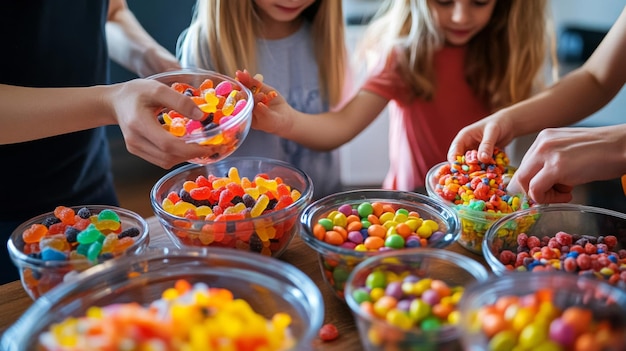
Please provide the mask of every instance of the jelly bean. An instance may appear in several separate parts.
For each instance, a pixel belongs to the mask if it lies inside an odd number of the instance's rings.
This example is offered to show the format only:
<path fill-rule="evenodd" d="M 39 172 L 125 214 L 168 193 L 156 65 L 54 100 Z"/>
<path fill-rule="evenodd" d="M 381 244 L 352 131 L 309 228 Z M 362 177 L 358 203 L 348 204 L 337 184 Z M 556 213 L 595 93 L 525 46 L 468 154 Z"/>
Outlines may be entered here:
<path fill-rule="evenodd" d="M 119 350 L 128 348 L 129 341 L 135 349 L 150 350 L 156 349 L 171 350 L 182 349 L 192 351 L 205 350 L 212 345 L 219 345 L 219 349 L 238 350 L 251 350 L 260 345 L 269 350 L 286 350 L 295 344 L 290 328 L 292 323 L 292 317 L 285 313 L 276 313 L 267 319 L 252 308 L 247 301 L 235 298 L 231 291 L 219 288 L 211 288 L 202 284 L 192 286 L 188 283 L 176 283 L 174 287 L 164 290 L 160 298 L 146 307 L 136 303 L 121 303 L 100 307 L 89 307 L 84 315 L 64 320 L 43 331 L 39 338 L 41 349 L 63 350 L 76 349 L 76 345 L 88 345 L 91 350 Z M 204 313 L 208 309 L 212 313 Z"/>

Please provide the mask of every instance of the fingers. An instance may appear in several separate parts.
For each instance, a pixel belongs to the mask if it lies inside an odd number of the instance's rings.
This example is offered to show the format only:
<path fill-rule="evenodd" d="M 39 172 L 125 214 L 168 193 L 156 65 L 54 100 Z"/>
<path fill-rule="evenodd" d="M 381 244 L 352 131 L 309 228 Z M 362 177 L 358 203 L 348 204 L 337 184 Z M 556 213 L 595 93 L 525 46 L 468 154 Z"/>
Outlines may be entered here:
<path fill-rule="evenodd" d="M 204 117 L 204 112 L 200 110 L 194 101 L 188 96 L 181 94 L 166 86 L 164 86 L 159 91 L 157 96 L 159 100 L 158 103 L 170 109 L 176 110 L 176 111 L 189 118 L 196 120 L 202 120 Z"/>
<path fill-rule="evenodd" d="M 494 150 L 496 146 L 496 141 L 500 138 L 499 131 L 494 124 L 486 124 L 483 134 L 482 139 L 478 148 L 478 159 L 482 162 L 486 163 L 491 161 Z"/>

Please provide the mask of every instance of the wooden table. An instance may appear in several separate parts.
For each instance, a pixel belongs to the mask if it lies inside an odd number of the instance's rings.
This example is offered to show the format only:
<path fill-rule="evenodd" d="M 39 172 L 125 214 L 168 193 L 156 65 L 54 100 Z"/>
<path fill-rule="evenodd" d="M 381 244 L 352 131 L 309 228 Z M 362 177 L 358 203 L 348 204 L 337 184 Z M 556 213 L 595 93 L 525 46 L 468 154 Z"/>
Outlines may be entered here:
<path fill-rule="evenodd" d="M 331 288 L 327 286 L 323 279 L 318 260 L 317 254 L 303 242 L 297 235 L 280 259 L 297 267 L 310 277 L 320 289 L 325 303 L 325 323 L 333 323 L 339 330 L 340 337 L 335 341 L 323 343 L 317 338 L 314 343 L 315 350 L 357 350 L 362 348 L 355 323 L 351 312 L 346 304 L 335 296 Z M 32 304 L 32 300 L 23 289 L 20 280 L 0 286 L 0 332 L 2 332 L 18 319 L 25 310 Z M 155 217 L 147 218 L 149 224 L 151 240 L 150 247 L 174 247 Z M 464 249 L 459 244 L 454 243 L 448 249 L 472 258 L 488 267 L 483 257 Z"/>

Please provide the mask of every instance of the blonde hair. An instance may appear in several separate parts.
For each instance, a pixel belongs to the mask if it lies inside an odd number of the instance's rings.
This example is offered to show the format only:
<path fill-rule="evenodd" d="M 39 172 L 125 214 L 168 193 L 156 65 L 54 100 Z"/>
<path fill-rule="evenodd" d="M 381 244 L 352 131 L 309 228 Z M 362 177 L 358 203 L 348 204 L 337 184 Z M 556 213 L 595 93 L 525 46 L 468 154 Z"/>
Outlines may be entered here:
<path fill-rule="evenodd" d="M 487 103 L 493 111 L 528 98 L 534 90 L 543 84 L 543 68 L 546 61 L 546 55 L 549 49 L 553 68 L 557 66 L 553 30 L 548 19 L 546 0 L 497 0 L 490 20 L 484 29 L 469 41 L 466 57 L 465 78 L 478 97 Z M 360 49 L 361 54 L 374 47 L 378 53 L 383 52 L 386 59 L 393 53 L 397 55 L 397 67 L 416 97 L 431 100 L 435 93 L 436 84 L 433 72 L 433 60 L 435 52 L 443 46 L 445 39 L 439 31 L 428 4 L 428 0 L 390 0 L 385 3 L 368 28 Z"/>
<path fill-rule="evenodd" d="M 193 46 L 194 55 L 193 59 L 198 67 L 209 68 L 233 76 L 236 70 L 245 68 L 253 73 L 257 73 L 256 48 L 257 33 L 263 33 L 264 27 L 253 0 L 198 0 L 195 7 L 192 22 L 186 34 Z M 327 99 L 332 107 L 340 101 L 347 68 L 345 45 L 345 32 L 341 0 L 317 0 L 300 15 L 311 24 L 315 55 L 318 66 L 321 92 L 323 97 Z"/>

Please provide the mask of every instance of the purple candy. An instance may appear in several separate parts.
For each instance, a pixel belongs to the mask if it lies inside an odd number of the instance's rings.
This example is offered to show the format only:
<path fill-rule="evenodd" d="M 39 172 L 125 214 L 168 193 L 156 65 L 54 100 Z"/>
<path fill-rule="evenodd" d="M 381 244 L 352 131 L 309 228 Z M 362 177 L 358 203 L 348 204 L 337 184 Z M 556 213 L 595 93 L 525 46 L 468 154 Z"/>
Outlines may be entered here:
<path fill-rule="evenodd" d="M 393 297 L 397 300 L 399 300 L 403 295 L 402 289 L 402 285 L 401 283 L 396 281 L 397 282 L 390 282 L 387 286 L 385 290 L 385 295 Z"/>
<path fill-rule="evenodd" d="M 364 240 L 362 235 L 360 231 L 352 231 L 348 233 L 348 239 L 349 241 L 354 243 L 359 244 L 363 243 Z"/>
<path fill-rule="evenodd" d="M 355 248 L 357 244 L 354 244 L 356 243 L 350 241 L 346 241 L 340 245 L 340 247 L 348 249 L 353 249 Z"/>
<path fill-rule="evenodd" d="M 437 232 L 432 233 L 428 240 L 434 242 L 441 240 L 444 236 L 445 235 L 444 233 L 440 231 L 435 231 Z"/>
<path fill-rule="evenodd" d="M 352 213 L 352 208 L 350 205 L 346 204 L 342 205 L 338 208 L 338 211 L 342 213 L 346 216 L 350 216 Z"/>
<path fill-rule="evenodd" d="M 420 279 L 420 278 L 414 275 L 407 275 L 403 280 L 404 283 L 415 283 L 421 280 Z"/>
<path fill-rule="evenodd" d="M 441 298 L 440 297 L 438 293 L 435 290 L 429 289 L 425 291 L 424 291 L 422 295 L 422 300 L 428 304 L 432 306 L 433 306 L 439 303 Z"/>
<path fill-rule="evenodd" d="M 420 237 L 414 236 L 408 236 L 405 242 L 405 247 L 409 248 L 413 248 L 420 247 L 421 245 L 419 238 Z"/>
<path fill-rule="evenodd" d="M 549 331 L 549 335 L 550 339 L 563 346 L 569 346 L 573 344 L 576 337 L 576 334 L 574 328 L 563 321 L 562 318 L 554 319 L 550 325 Z"/>
<path fill-rule="evenodd" d="M 407 312 L 409 311 L 412 300 L 410 299 L 403 299 L 397 302 L 396 308 L 401 311 Z"/>

